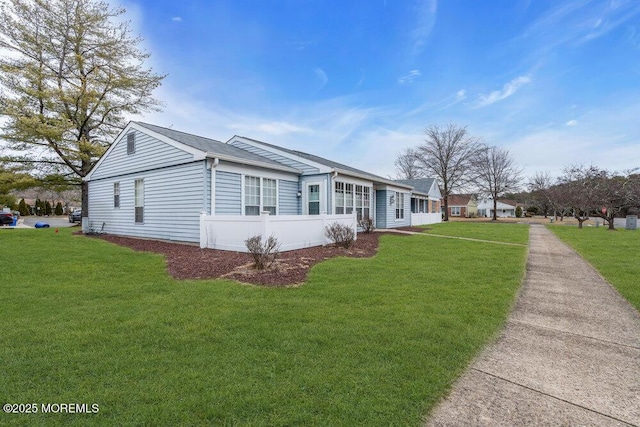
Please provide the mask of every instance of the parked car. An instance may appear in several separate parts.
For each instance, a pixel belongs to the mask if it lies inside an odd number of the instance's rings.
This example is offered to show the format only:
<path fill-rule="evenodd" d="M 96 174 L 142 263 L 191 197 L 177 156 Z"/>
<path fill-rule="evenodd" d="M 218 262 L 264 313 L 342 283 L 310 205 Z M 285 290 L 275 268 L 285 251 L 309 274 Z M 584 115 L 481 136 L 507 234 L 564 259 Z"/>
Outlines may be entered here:
<path fill-rule="evenodd" d="M 0 225 L 12 225 L 14 221 L 14 218 L 12 213 L 8 212 L 0 212 Z"/>
<path fill-rule="evenodd" d="M 72 223 L 77 222 L 81 222 L 82 220 L 82 210 L 80 209 L 74 209 L 69 215 L 69 222 Z"/>

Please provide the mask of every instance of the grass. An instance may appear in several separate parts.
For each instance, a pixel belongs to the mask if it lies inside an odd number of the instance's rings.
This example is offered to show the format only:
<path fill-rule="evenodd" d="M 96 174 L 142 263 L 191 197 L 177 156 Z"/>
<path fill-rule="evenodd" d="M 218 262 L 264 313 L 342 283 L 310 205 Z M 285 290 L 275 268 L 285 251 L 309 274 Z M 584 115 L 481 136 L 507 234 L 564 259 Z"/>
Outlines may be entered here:
<path fill-rule="evenodd" d="M 0 414 L 0 424 L 21 425 L 418 425 L 474 356 L 500 330 L 524 273 L 526 248 L 417 236 L 382 236 L 379 254 L 372 259 L 332 259 L 313 267 L 307 284 L 298 288 L 260 288 L 222 280 L 176 281 L 167 276 L 162 256 L 135 252 L 99 240 L 71 235 L 70 230 L 2 230 L 0 240 L 12 257 L 0 265 L 0 326 L 0 403 L 99 403 L 98 414 Z M 505 239 L 512 231 L 503 228 Z"/>
<path fill-rule="evenodd" d="M 425 226 L 425 233 L 438 235 L 462 237 L 484 240 L 521 244 L 525 245 L 528 241 L 529 226 L 526 224 L 517 224 L 505 222 L 455 222 L 451 221 Z"/>
<path fill-rule="evenodd" d="M 640 311 L 640 264 L 637 259 L 640 252 L 640 231 L 620 229 L 611 231 L 604 227 L 599 228 L 589 227 L 581 229 L 574 227 L 556 225 L 549 227 L 559 238 L 570 245 L 596 268 L 636 309 Z"/>

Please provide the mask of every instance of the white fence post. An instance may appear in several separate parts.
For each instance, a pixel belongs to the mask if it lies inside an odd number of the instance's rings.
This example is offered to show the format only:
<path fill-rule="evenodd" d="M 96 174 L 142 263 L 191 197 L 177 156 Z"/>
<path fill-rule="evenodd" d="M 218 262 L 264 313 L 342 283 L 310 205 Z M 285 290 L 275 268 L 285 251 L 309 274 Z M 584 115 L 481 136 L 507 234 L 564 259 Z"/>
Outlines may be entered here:
<path fill-rule="evenodd" d="M 261 212 L 261 234 L 264 240 L 266 241 L 269 237 L 271 235 L 270 231 L 270 212 L 268 211 L 265 211 Z"/>
<path fill-rule="evenodd" d="M 322 246 L 326 246 L 327 244 L 327 239 L 325 233 L 326 228 L 327 224 L 327 213 L 326 211 L 321 213 L 322 223 L 322 236 L 321 238 L 323 243 Z"/>

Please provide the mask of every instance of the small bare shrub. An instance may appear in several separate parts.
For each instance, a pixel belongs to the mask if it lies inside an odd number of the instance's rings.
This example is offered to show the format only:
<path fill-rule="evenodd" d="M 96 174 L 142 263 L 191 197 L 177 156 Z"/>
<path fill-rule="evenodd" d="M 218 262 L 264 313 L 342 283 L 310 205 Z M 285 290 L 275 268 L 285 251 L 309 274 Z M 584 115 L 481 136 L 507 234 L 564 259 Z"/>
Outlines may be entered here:
<path fill-rule="evenodd" d="M 355 233 L 352 228 L 334 221 L 334 223 L 325 227 L 325 234 L 336 246 L 341 247 L 348 249 L 352 245 L 355 240 Z"/>
<path fill-rule="evenodd" d="M 371 233 L 374 229 L 374 223 L 372 218 L 370 217 L 363 217 L 358 221 L 358 225 L 360 226 L 364 233 Z"/>
<path fill-rule="evenodd" d="M 259 270 L 263 270 L 269 267 L 276 259 L 279 254 L 280 243 L 278 241 L 273 235 L 271 236 L 263 242 L 261 235 L 256 235 L 245 240 L 245 245 L 252 256 L 254 261 L 254 267 Z"/>

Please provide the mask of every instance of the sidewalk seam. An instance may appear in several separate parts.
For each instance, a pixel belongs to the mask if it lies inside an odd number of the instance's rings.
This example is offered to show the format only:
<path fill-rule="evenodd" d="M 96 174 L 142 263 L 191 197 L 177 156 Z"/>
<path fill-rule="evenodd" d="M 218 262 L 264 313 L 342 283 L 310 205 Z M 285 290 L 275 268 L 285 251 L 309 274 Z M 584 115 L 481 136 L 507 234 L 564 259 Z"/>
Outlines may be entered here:
<path fill-rule="evenodd" d="M 596 411 L 592 409 L 555 396 L 510 380 L 502 377 L 482 370 L 475 367 L 471 367 L 471 370 L 484 374 L 497 379 L 534 392 L 541 395 L 551 398 L 588 411 L 622 423 L 631 426 L 636 427 L 640 427 L 640 426 L 604 413 Z"/>
<path fill-rule="evenodd" d="M 594 337 L 588 335 L 584 335 L 571 332 L 566 330 L 549 327 L 532 323 L 528 323 L 520 320 L 514 319 L 509 319 L 506 323 L 520 323 L 518 324 L 534 327 L 556 332 L 565 333 L 570 335 L 584 338 L 601 342 L 631 349 L 640 350 L 640 347 L 631 345 L 623 344 Z"/>

